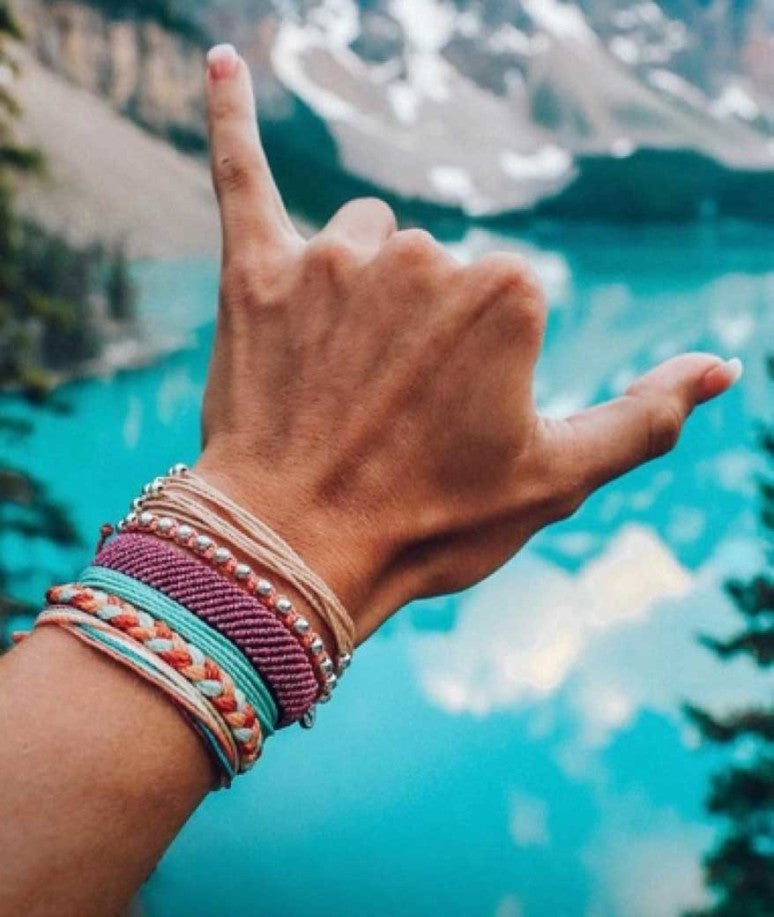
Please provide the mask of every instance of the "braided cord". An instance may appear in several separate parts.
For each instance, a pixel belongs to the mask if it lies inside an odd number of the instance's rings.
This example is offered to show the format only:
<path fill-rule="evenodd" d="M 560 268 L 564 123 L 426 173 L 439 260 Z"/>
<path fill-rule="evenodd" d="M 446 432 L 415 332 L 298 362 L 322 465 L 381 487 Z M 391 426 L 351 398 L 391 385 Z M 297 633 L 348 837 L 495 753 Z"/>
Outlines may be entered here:
<path fill-rule="evenodd" d="M 212 705 L 196 690 L 192 684 L 161 658 L 147 650 L 130 637 L 90 614 L 68 606 L 55 605 L 44 609 L 37 617 L 34 626 L 59 626 L 84 643 L 132 670 L 139 676 L 160 690 L 178 706 L 194 729 L 205 741 L 221 774 L 221 786 L 228 787 L 237 773 L 238 754 L 233 737 Z"/>
<path fill-rule="evenodd" d="M 240 753 L 240 770 L 248 770 L 260 754 L 262 737 L 259 722 L 254 709 L 246 701 L 243 693 L 235 687 L 231 677 L 195 645 L 189 644 L 164 621 L 155 620 L 148 612 L 139 610 L 119 597 L 79 584 L 67 584 L 53 587 L 47 592 L 47 600 L 52 603 L 69 605 L 109 623 L 161 658 L 191 682 L 220 715 L 230 729 Z"/>
<path fill-rule="evenodd" d="M 263 734 L 267 736 L 273 733 L 279 715 L 272 696 L 259 674 L 232 643 L 184 607 L 156 589 L 117 571 L 105 567 L 89 566 L 83 572 L 78 581 L 84 585 L 111 593 L 132 604 L 140 607 L 156 618 L 166 622 L 187 641 L 209 655 L 224 672 L 229 672 L 237 679 L 246 698 L 258 715 Z"/>
<path fill-rule="evenodd" d="M 311 638 L 292 634 L 287 626 L 256 596 L 251 594 L 198 557 L 190 555 L 184 548 L 149 534 L 131 532 L 120 534 L 101 548 L 92 565 L 113 570 L 152 587 L 180 604 L 234 644 L 260 674 L 276 702 L 279 714 L 278 727 L 300 719 L 316 698 L 319 690 L 318 682 L 305 645 L 312 643 Z"/>

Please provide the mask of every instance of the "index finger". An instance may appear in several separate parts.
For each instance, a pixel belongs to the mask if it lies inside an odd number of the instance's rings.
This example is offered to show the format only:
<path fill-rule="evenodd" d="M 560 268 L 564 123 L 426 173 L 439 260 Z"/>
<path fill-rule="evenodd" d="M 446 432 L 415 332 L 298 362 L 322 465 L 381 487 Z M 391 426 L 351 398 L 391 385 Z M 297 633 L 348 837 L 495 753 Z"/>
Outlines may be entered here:
<path fill-rule="evenodd" d="M 223 236 L 224 258 L 228 257 L 236 244 L 275 247 L 286 245 L 297 236 L 281 199 L 260 141 L 251 75 L 245 62 L 231 45 L 219 45 L 211 49 L 207 57 L 207 107 L 211 165 L 215 191 L 219 202 Z"/>

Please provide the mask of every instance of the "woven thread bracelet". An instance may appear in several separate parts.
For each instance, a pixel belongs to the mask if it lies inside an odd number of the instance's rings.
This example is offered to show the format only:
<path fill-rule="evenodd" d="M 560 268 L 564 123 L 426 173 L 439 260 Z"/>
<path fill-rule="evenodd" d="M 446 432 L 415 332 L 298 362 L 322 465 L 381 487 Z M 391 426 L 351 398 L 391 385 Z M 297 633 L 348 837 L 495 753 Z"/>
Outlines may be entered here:
<path fill-rule="evenodd" d="M 264 735 L 268 736 L 273 732 L 277 714 L 276 706 L 271 695 L 259 674 L 232 644 L 186 609 L 163 594 L 132 578 L 106 568 L 89 567 L 81 573 L 79 585 L 90 588 L 94 591 L 111 595 L 136 608 L 140 608 L 154 618 L 172 629 L 182 638 L 208 656 L 222 670 L 238 681 L 242 692 L 253 709 L 257 712 Z"/>
<path fill-rule="evenodd" d="M 217 631 L 234 645 L 257 671 L 276 702 L 278 712 L 277 726 L 285 726 L 300 719 L 313 703 L 319 692 L 318 682 L 305 649 L 298 639 L 256 596 L 249 594 L 235 583 L 227 581 L 213 568 L 174 543 L 139 532 L 124 532 L 111 540 L 98 552 L 92 567 L 112 570 L 145 584 L 170 598 Z M 303 640 L 309 643 L 309 634 Z"/>
<path fill-rule="evenodd" d="M 131 638 L 137 647 L 141 647 L 153 654 L 192 684 L 227 726 L 238 751 L 238 773 L 249 769 L 259 757 L 263 745 L 259 720 L 255 710 L 227 672 L 197 646 L 185 640 L 164 621 L 157 620 L 146 611 L 141 611 L 129 602 L 99 590 L 78 584 L 66 584 L 53 587 L 47 593 L 47 601 L 53 605 L 66 605 L 88 614 Z"/>
<path fill-rule="evenodd" d="M 324 703 L 329 699 L 338 679 L 333 662 L 327 652 L 323 641 L 312 629 L 307 619 L 297 613 L 289 599 L 282 595 L 278 595 L 270 582 L 257 576 L 245 565 L 239 565 L 226 549 L 216 546 L 210 537 L 199 534 L 192 526 L 167 516 L 159 517 L 146 509 L 138 518 L 125 523 L 121 532 L 141 532 L 171 541 L 206 563 L 224 578 L 231 581 L 249 595 L 254 597 L 273 613 L 277 619 L 294 638 L 303 650 L 313 668 L 318 686 L 316 697 L 317 702 Z"/>

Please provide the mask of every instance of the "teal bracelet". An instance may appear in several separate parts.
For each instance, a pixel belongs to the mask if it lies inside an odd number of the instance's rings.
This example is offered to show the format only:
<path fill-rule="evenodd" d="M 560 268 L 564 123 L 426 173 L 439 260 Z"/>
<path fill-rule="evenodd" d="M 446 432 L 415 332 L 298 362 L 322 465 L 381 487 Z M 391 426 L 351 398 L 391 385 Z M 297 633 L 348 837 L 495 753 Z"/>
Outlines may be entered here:
<path fill-rule="evenodd" d="M 131 651 L 124 642 L 114 639 L 108 634 L 86 625 L 81 625 L 80 629 L 92 643 L 101 644 L 109 648 L 115 654 L 129 658 L 136 668 L 147 672 L 156 678 L 162 677 L 159 668 L 151 669 L 146 660 L 141 656 Z M 199 722 L 193 717 L 182 711 L 186 717 L 206 742 L 226 776 L 226 785 L 230 785 L 236 774 L 231 764 L 225 756 L 217 740 L 203 723 Z"/>
<path fill-rule="evenodd" d="M 246 699 L 256 711 L 264 736 L 271 735 L 274 731 L 278 716 L 276 704 L 259 674 L 233 644 L 181 605 L 149 586 L 123 574 L 103 567 L 92 566 L 85 568 L 78 581 L 84 585 L 103 590 L 139 607 L 155 618 L 165 622 L 185 639 L 210 656 L 234 681 L 243 692 Z"/>

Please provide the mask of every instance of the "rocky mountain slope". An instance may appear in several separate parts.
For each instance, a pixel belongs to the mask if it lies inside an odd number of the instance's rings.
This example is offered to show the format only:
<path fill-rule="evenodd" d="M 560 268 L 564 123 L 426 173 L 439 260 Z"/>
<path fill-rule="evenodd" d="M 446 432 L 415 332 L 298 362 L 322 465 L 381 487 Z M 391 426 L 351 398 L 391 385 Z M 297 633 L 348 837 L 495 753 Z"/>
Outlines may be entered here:
<path fill-rule="evenodd" d="M 273 69 L 280 82 L 327 123 L 345 169 L 403 196 L 458 206 L 474 216 L 530 208 L 574 183 L 588 158 L 626 159 L 639 150 L 692 151 L 732 171 L 774 169 L 774 41 L 770 26 L 774 9 L 768 0 L 735 4 L 672 0 L 659 4 L 646 0 L 584 0 L 575 4 L 552 0 L 368 0 L 320 0 L 299 13 L 283 13 L 272 48 Z"/>
<path fill-rule="evenodd" d="M 772 217 L 774 209 L 774 0 L 481 0 L 199 0 L 181 5 L 214 40 L 234 40 L 253 66 L 267 147 L 283 188 L 300 209 L 320 216 L 350 193 L 377 192 L 408 208 L 454 209 L 475 217 L 543 213 L 639 219 L 721 214 Z M 192 151 L 202 147 L 201 44 L 141 18 L 105 17 L 97 0 L 87 5 L 69 0 L 16 0 L 26 19 L 32 46 L 41 60 L 72 81 L 106 95 L 114 107 Z"/>
<path fill-rule="evenodd" d="M 19 189 L 19 204 L 26 215 L 76 244 L 100 241 L 107 244 L 124 244 L 131 257 L 173 257 L 217 254 L 220 236 L 216 209 L 207 165 L 187 156 L 116 113 L 105 100 L 52 73 L 29 54 L 17 48 L 20 76 L 13 89 L 23 109 L 20 131 L 21 138 L 44 153 L 45 173 L 25 181 Z"/>

